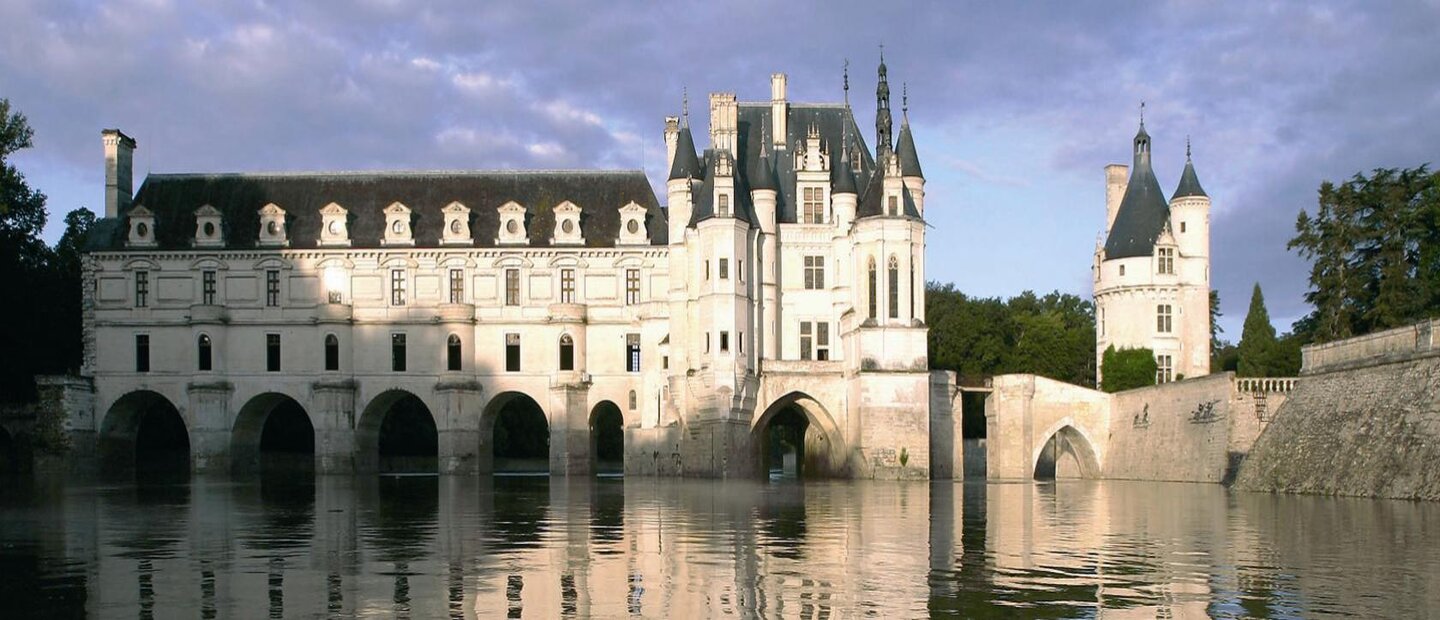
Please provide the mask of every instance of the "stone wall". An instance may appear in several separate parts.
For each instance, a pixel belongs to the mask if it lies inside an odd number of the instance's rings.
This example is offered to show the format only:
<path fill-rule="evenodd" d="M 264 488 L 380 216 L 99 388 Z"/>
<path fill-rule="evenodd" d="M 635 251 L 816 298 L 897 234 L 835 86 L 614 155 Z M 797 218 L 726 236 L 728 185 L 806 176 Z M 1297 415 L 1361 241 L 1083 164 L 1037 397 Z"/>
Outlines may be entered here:
<path fill-rule="evenodd" d="M 1244 417 L 1233 389 L 1233 375 L 1225 373 L 1113 394 L 1113 410 L 1106 459 L 1103 464 L 1104 477 L 1114 479 L 1198 482 L 1221 482 L 1228 467 L 1232 421 Z"/>
<path fill-rule="evenodd" d="M 1440 500 L 1440 350 L 1411 351 L 1406 359 L 1396 360 L 1403 330 L 1384 333 L 1307 349 L 1306 368 L 1298 384 L 1266 432 L 1261 435 L 1239 473 L 1235 487 L 1246 490 Z M 1419 329 L 1410 331 L 1412 347 Z M 1366 366 L 1364 354 L 1374 355 Z"/>
<path fill-rule="evenodd" d="M 1318 345 L 1305 346 L 1302 350 L 1302 374 L 1314 374 L 1349 367 L 1369 366 L 1387 360 L 1396 361 L 1406 359 L 1413 355 L 1440 351 L 1440 319 L 1432 319 L 1411 325 Z"/>

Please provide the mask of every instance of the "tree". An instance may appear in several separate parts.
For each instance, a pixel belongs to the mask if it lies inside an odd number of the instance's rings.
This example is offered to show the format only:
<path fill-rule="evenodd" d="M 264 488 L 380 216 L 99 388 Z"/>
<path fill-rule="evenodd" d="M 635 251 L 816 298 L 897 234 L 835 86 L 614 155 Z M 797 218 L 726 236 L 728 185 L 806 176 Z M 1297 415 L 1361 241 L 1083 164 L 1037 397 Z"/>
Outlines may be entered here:
<path fill-rule="evenodd" d="M 1300 370 L 1300 339 L 1293 334 L 1287 334 L 1282 338 L 1277 338 L 1265 305 L 1262 291 L 1258 283 L 1254 286 L 1250 306 L 1243 328 L 1241 340 L 1236 352 L 1238 359 L 1236 370 L 1238 376 L 1266 377 L 1295 376 Z"/>
<path fill-rule="evenodd" d="M 1147 348 L 1125 349 L 1118 350 L 1112 345 L 1102 354 L 1102 390 L 1109 393 L 1153 385 L 1155 384 L 1158 367 L 1153 350 Z"/>
<path fill-rule="evenodd" d="M 30 188 L 23 175 L 9 160 L 10 155 L 32 145 L 33 133 L 24 115 L 12 110 L 8 99 L 0 99 L 0 281 L 4 281 L 9 290 L 26 292 L 7 298 L 0 306 L 0 361 L 0 402 L 20 402 L 32 400 L 35 395 L 33 376 L 44 364 L 37 358 L 49 345 L 42 330 L 35 329 L 47 310 L 42 287 L 48 280 L 52 253 L 39 237 L 46 219 L 44 194 Z"/>
<path fill-rule="evenodd" d="M 1094 315 L 1092 303 L 1077 296 L 1053 292 L 1040 297 L 1029 290 L 1007 300 L 996 298 L 972 298 L 955 289 L 953 284 L 927 284 L 926 321 L 929 327 L 930 368 L 953 370 L 966 377 L 1011 373 L 1031 373 L 1082 385 L 1093 385 L 1095 375 L 1094 352 Z"/>

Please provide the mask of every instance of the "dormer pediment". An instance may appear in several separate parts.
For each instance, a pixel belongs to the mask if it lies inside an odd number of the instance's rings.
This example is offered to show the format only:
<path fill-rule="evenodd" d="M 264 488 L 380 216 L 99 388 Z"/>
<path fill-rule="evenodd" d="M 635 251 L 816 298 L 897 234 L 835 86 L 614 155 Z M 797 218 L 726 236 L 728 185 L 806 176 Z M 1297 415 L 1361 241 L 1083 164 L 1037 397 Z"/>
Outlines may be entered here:
<path fill-rule="evenodd" d="M 411 218 L 412 210 L 400 202 L 393 202 L 383 210 L 386 223 L 381 245 L 388 246 L 413 246 L 414 242 Z"/>
<path fill-rule="evenodd" d="M 568 200 L 556 206 L 553 210 L 555 218 L 555 228 L 552 235 L 552 243 L 556 245 L 583 245 L 584 241 L 580 226 L 581 208 Z"/>
<path fill-rule="evenodd" d="M 324 247 L 347 247 L 351 244 L 348 233 L 348 211 L 339 204 L 332 202 L 320 209 L 322 220 L 321 235 L 318 243 Z"/>
<path fill-rule="evenodd" d="M 128 213 L 129 227 L 127 242 L 128 247 L 153 247 L 157 246 L 155 227 L 155 218 L 153 212 L 142 205 L 137 205 Z"/>
<path fill-rule="evenodd" d="M 621 223 L 618 238 L 618 245 L 649 245 L 648 231 L 646 226 L 645 217 L 647 213 L 644 207 L 632 201 L 619 209 Z"/>
<path fill-rule="evenodd" d="M 223 247 L 224 241 L 221 212 L 213 206 L 207 204 L 201 206 L 195 211 L 196 225 L 194 240 L 194 247 Z"/>
<path fill-rule="evenodd" d="M 526 243 L 528 239 L 526 228 L 526 208 L 512 200 L 497 208 L 499 215 L 499 227 L 497 232 L 496 243 L 506 245 L 517 245 Z"/>
<path fill-rule="evenodd" d="M 469 221 L 470 217 L 470 209 L 460 202 L 454 201 L 442 208 L 442 215 L 444 219 L 441 242 L 444 245 L 469 245 L 473 244 Z"/>
<path fill-rule="evenodd" d="M 281 247 L 289 245 L 286 228 L 286 211 L 274 203 L 268 203 L 259 210 L 260 228 L 258 238 L 258 245 L 272 247 Z"/>

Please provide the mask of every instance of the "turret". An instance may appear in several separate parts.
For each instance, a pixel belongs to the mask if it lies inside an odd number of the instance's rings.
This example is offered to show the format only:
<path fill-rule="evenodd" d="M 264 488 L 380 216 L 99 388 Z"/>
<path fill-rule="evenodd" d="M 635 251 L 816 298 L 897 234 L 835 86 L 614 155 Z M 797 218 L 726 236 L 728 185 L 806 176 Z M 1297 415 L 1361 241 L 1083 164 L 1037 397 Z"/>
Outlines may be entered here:
<path fill-rule="evenodd" d="M 778 183 L 772 163 L 766 148 L 763 145 L 760 155 L 748 176 L 756 218 L 763 233 L 772 234 L 776 231 L 776 208 L 778 192 Z"/>
<path fill-rule="evenodd" d="M 914 201 L 918 215 L 924 217 L 924 190 L 925 182 L 908 120 L 908 86 L 902 89 L 902 125 L 896 149 L 896 155 L 899 161 L 899 167 L 902 178 Z"/>
<path fill-rule="evenodd" d="M 1130 177 L 1108 232 L 1105 250 L 1106 260 L 1153 255 L 1155 242 L 1165 226 L 1169 217 L 1169 207 L 1151 167 L 1151 139 L 1145 129 L 1142 118 L 1139 129 L 1133 141 L 1133 166 L 1130 172 Z"/>
<path fill-rule="evenodd" d="M 1196 258 L 1209 258 L 1209 215 L 1212 201 L 1201 186 L 1192 161 L 1190 144 L 1187 138 L 1186 161 L 1180 181 L 1170 201 L 1170 227 L 1179 249 L 1180 256 L 1187 259 Z M 1208 275 L 1197 265 L 1189 268 L 1201 272 L 1188 274 L 1190 280 L 1197 282 L 1208 282 Z"/>
<path fill-rule="evenodd" d="M 670 244 L 681 244 L 684 240 L 684 230 L 692 215 L 694 182 L 700 176 L 701 166 L 695 151 L 693 139 L 687 122 L 680 127 L 677 133 L 675 152 L 667 182 L 667 201 Z"/>

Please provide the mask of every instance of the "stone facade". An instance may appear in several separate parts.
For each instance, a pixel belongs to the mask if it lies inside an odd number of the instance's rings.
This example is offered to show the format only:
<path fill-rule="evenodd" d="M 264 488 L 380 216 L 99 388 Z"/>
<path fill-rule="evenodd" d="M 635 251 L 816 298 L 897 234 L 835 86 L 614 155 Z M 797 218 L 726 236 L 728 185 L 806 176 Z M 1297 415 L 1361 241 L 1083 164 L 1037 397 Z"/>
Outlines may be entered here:
<path fill-rule="evenodd" d="M 149 175 L 132 199 L 128 174 L 134 139 L 106 129 L 107 217 L 98 223 L 85 260 L 85 376 L 94 381 L 94 418 L 75 421 L 75 432 L 93 435 L 102 458 L 129 458 L 146 411 L 165 404 L 183 419 L 193 470 L 228 470 L 254 461 L 267 420 L 278 407 L 298 404 L 314 429 L 315 465 L 324 472 L 375 470 L 384 421 L 401 400 L 414 395 L 435 422 L 440 472 L 484 472 L 492 469 L 493 426 L 505 408 L 528 398 L 545 414 L 552 474 L 590 473 L 599 411 L 620 410 L 626 473 L 750 477 L 764 468 L 772 419 L 803 426 L 801 457 L 809 474 L 923 479 L 929 472 L 931 405 L 949 407 L 949 385 L 933 382 L 927 365 L 924 305 L 925 191 L 907 119 L 893 142 L 887 122 L 872 155 L 847 105 L 791 103 L 783 73 L 774 75 L 770 102 L 744 102 L 725 92 L 710 96 L 710 144 L 697 153 L 687 119 L 667 118 L 665 134 L 671 172 L 662 209 L 641 172 L 550 171 Z M 890 117 L 883 63 L 878 108 Z"/>

